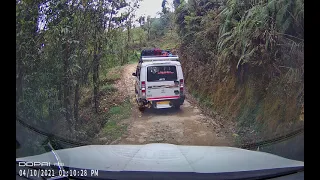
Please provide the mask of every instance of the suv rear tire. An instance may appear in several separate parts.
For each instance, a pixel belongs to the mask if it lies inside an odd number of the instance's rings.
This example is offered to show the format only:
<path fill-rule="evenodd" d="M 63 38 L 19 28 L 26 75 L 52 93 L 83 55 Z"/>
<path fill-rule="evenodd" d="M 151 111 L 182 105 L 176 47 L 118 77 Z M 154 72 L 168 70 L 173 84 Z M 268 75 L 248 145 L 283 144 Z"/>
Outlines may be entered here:
<path fill-rule="evenodd" d="M 143 112 L 145 109 L 145 107 L 141 106 L 138 107 L 139 111 Z"/>
<path fill-rule="evenodd" d="M 174 105 L 173 108 L 177 110 L 181 109 L 180 108 L 180 105 Z"/>

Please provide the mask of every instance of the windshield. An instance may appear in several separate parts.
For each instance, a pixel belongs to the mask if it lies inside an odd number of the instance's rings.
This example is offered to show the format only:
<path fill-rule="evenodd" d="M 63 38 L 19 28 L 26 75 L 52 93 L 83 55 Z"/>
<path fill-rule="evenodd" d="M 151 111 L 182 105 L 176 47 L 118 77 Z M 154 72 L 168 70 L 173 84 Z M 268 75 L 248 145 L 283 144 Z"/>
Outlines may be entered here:
<path fill-rule="evenodd" d="M 148 82 L 157 81 L 176 81 L 177 79 L 177 75 L 176 66 L 150 66 L 148 67 L 147 68 L 147 80 Z"/>
<path fill-rule="evenodd" d="M 179 146 L 190 146 L 231 147 L 264 152 L 299 161 L 304 161 L 304 0 L 288 1 L 200 0 L 120 0 L 106 1 L 88 0 L 84 1 L 72 0 L 44 0 L 38 1 L 16 0 L 16 158 L 38 155 L 64 150 L 62 157 L 73 163 L 73 158 L 80 160 L 91 156 L 86 151 L 95 151 L 84 148 L 82 155 L 74 153 L 74 149 L 89 145 L 101 145 L 99 151 L 110 145 L 128 145 L 171 144 Z M 178 153 L 186 153 L 182 150 L 175 152 L 159 152 L 162 158 L 176 158 Z M 111 149 L 128 157 L 134 157 L 136 150 Z M 200 151 L 196 154 L 205 159 L 207 153 Z M 149 56 L 147 60 L 142 63 L 142 56 Z M 160 57 L 149 63 L 153 56 Z M 264 161 L 265 165 L 272 165 L 272 162 Z M 156 155 L 146 152 L 146 157 Z M 82 163 L 94 166 L 87 161 Z"/>

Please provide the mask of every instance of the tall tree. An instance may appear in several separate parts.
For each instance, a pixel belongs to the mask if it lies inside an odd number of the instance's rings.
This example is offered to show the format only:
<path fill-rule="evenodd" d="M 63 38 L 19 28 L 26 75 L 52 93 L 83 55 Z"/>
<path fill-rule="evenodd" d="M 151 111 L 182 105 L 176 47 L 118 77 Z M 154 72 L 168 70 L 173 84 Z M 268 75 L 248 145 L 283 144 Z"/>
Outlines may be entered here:
<path fill-rule="evenodd" d="M 17 106 L 18 114 L 22 116 L 28 116 L 37 123 L 46 123 L 47 119 L 58 120 L 56 119 L 64 118 L 68 125 L 66 126 L 72 131 L 78 123 L 79 117 L 79 104 L 81 96 L 81 87 L 91 82 L 87 80 L 90 74 L 92 76 L 94 108 L 97 113 L 99 110 L 99 78 L 101 62 L 103 60 L 106 64 L 111 63 L 114 59 L 108 59 L 108 46 L 117 43 L 113 39 L 123 32 L 123 26 L 120 24 L 125 24 L 126 18 L 117 12 L 129 5 L 123 0 L 112 1 L 96 0 L 79 1 L 73 0 L 44 0 L 30 1 L 22 0 L 16 2 L 16 25 L 17 41 L 16 52 L 17 56 L 16 61 L 16 66 L 17 72 L 16 79 Z M 120 43 L 118 49 L 124 50 L 125 46 Z M 121 54 L 116 54 L 116 58 L 120 58 Z"/>
<path fill-rule="evenodd" d="M 173 0 L 174 9 L 176 10 L 179 6 L 181 4 L 180 0 Z"/>
<path fill-rule="evenodd" d="M 167 0 L 163 0 L 162 3 L 161 7 L 162 5 L 162 13 L 165 14 L 168 12 L 167 4 Z"/>

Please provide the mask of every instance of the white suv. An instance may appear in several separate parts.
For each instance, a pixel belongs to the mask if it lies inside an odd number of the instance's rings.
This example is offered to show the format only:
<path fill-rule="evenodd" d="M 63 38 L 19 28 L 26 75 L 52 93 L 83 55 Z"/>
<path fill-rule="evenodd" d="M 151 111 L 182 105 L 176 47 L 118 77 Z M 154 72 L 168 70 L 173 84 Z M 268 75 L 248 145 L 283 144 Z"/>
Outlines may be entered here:
<path fill-rule="evenodd" d="M 135 87 L 136 99 L 139 106 L 139 110 L 142 111 L 147 107 L 150 108 L 169 108 L 173 107 L 178 109 L 183 103 L 185 98 L 184 89 L 184 81 L 182 69 L 179 60 L 178 56 L 171 56 L 141 56 L 140 60 L 137 66 L 136 72 L 131 74 L 136 78 Z"/>

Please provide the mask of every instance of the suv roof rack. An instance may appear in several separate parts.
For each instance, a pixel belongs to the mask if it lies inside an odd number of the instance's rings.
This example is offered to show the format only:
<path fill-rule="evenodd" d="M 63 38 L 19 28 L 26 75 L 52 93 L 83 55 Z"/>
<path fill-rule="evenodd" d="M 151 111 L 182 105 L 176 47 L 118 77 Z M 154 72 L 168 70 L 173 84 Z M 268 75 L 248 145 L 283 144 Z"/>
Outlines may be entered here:
<path fill-rule="evenodd" d="M 145 62 L 160 61 L 179 61 L 179 57 L 176 55 L 166 56 L 160 55 L 162 56 L 141 56 L 139 63 L 140 62 Z"/>
<path fill-rule="evenodd" d="M 146 58 L 159 57 L 178 57 L 178 55 L 152 55 L 150 56 L 141 56 L 141 58 Z"/>

